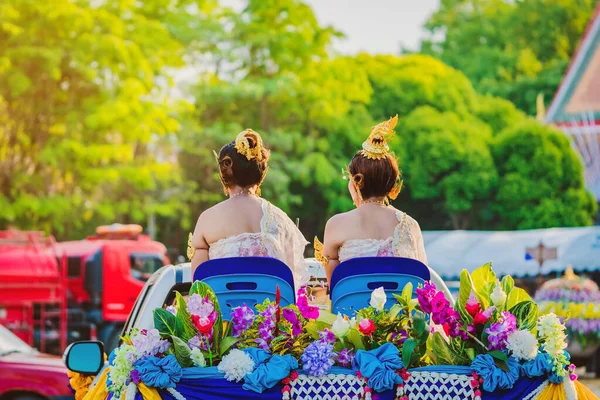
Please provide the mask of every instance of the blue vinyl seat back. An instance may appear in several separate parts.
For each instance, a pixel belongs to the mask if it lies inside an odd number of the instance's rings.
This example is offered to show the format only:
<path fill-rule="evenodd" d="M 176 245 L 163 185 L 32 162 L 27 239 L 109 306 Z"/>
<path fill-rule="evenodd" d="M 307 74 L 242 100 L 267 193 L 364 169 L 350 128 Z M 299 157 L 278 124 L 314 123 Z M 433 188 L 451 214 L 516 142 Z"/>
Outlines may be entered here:
<path fill-rule="evenodd" d="M 279 287 L 281 296 L 280 303 L 282 307 L 295 303 L 294 279 L 291 269 L 284 263 L 277 259 L 266 257 L 232 257 L 209 260 L 201 264 L 194 273 L 194 281 L 199 280 L 209 285 L 217 296 L 224 320 L 231 320 L 231 309 L 245 304 L 256 311 L 255 305 L 262 303 L 266 298 L 274 302 L 276 295 L 276 288 Z"/>
<path fill-rule="evenodd" d="M 407 283 L 413 283 L 413 298 L 416 294 L 417 285 L 431 279 L 428 267 L 419 261 L 414 259 L 394 257 L 359 257 L 342 262 L 334 269 L 330 286 L 332 311 L 336 315 L 339 311 L 343 314 L 352 315 L 358 310 L 369 305 L 372 291 L 380 287 L 384 288 L 388 300 L 385 305 L 386 310 L 397 302 L 393 294 L 400 294 Z"/>

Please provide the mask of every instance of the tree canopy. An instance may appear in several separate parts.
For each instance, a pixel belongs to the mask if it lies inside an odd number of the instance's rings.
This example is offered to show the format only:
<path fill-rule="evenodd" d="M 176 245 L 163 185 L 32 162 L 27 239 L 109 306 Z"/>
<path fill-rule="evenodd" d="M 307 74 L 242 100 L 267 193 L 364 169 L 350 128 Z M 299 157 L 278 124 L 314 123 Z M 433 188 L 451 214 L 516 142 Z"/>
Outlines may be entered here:
<path fill-rule="evenodd" d="M 428 24 L 430 30 L 449 26 L 446 42 L 431 42 L 431 52 L 457 69 L 428 55 L 331 56 L 330 41 L 341 34 L 331 27 L 320 26 L 310 7 L 299 0 L 248 0 L 241 13 L 204 0 L 124 2 L 119 0 L 34 2 L 27 0 L 7 0 L 0 9 L 0 226 L 48 230 L 62 238 L 80 238 L 98 223 L 133 222 L 144 224 L 150 215 L 157 217 L 160 239 L 171 246 L 184 247 L 186 234 L 202 211 L 223 198 L 213 153 L 247 127 L 259 131 L 273 152 L 262 195 L 301 221 L 300 226 L 308 238 L 320 233 L 328 217 L 353 207 L 341 171 L 377 123 L 399 113 L 397 136 L 391 143 L 403 172 L 405 188 L 394 204 L 414 216 L 424 229 L 519 229 L 592 224 L 597 204 L 583 186 L 582 165 L 564 135 L 531 119 L 500 92 L 484 88 L 489 82 L 517 84 L 524 75 L 538 80 L 548 64 L 572 51 L 569 44 L 581 22 L 568 21 L 562 48 L 546 40 L 530 50 L 543 67 L 532 76 L 514 68 L 507 78 L 496 70 L 487 75 L 464 69 L 461 62 L 475 59 L 488 60 L 514 53 L 506 38 L 494 37 L 504 24 L 484 33 L 502 46 L 474 46 L 473 57 L 451 51 L 472 44 L 468 32 L 480 32 L 473 7 L 494 21 L 509 17 L 520 3 L 443 1 L 441 9 Z M 174 85 L 174 77 L 182 71 L 195 77 L 193 85 Z M 465 17 L 465 28 L 453 21 Z M 551 48 L 555 56 L 541 56 Z"/>

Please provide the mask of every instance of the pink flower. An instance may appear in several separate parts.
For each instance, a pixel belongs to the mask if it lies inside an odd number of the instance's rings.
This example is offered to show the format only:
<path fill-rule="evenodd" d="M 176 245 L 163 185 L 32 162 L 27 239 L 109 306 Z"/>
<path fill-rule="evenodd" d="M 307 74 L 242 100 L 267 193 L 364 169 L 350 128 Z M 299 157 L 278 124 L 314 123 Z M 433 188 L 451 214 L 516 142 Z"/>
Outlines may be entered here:
<path fill-rule="evenodd" d="M 494 306 L 489 307 L 489 308 L 482 312 L 478 312 L 474 317 L 474 324 L 477 325 L 485 325 L 490 318 L 492 314 L 496 307 Z"/>
<path fill-rule="evenodd" d="M 372 334 L 376 329 L 375 325 L 373 321 L 369 319 L 361 319 L 358 325 L 358 329 L 362 334 L 367 336 L 371 336 Z"/>
<path fill-rule="evenodd" d="M 481 311 L 481 307 L 476 297 L 472 292 L 465 306 L 465 310 L 473 317 Z"/>
<path fill-rule="evenodd" d="M 314 306 L 310 306 L 308 303 L 308 298 L 305 296 L 300 296 L 297 301 L 297 306 L 303 318 L 307 319 L 311 319 L 316 320 L 319 316 L 319 308 Z"/>
<path fill-rule="evenodd" d="M 210 318 L 206 317 L 202 317 L 195 315 L 191 315 L 191 319 L 194 325 L 198 331 L 200 333 L 208 336 L 211 332 L 213 327 L 214 321 Z"/>

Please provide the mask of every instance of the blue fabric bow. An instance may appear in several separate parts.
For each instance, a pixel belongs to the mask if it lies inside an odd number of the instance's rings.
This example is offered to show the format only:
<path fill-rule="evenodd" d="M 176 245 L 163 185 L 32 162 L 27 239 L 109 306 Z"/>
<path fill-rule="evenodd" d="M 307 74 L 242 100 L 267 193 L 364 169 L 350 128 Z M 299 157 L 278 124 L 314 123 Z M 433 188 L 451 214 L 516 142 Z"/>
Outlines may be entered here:
<path fill-rule="evenodd" d="M 471 365 L 471 366 L 475 371 L 484 381 L 482 386 L 485 391 L 490 392 L 494 392 L 497 388 L 502 389 L 511 389 L 519 377 L 520 365 L 515 359 L 511 357 L 506 361 L 509 371 L 507 372 L 497 367 L 493 357 L 488 354 L 481 354 L 476 356 Z"/>
<path fill-rule="evenodd" d="M 521 366 L 521 375 L 530 378 L 541 376 L 549 374 L 552 370 L 553 364 L 552 358 L 546 353 L 538 353 L 534 359 L 526 362 Z"/>
<path fill-rule="evenodd" d="M 298 363 L 296 359 L 290 355 L 273 355 L 259 348 L 248 348 L 243 351 L 250 356 L 255 363 L 256 367 L 252 373 L 248 374 L 244 377 L 244 382 L 243 389 L 261 393 L 266 389 L 271 388 L 278 384 L 281 380 L 287 377 L 291 371 L 298 368 Z"/>
<path fill-rule="evenodd" d="M 387 343 L 380 347 L 369 351 L 361 350 L 357 351 L 354 361 L 355 365 L 364 377 L 368 379 L 368 385 L 377 392 L 393 389 L 395 385 L 403 383 L 402 378 L 395 372 L 405 366 L 399 356 L 399 350 L 392 343 Z"/>
<path fill-rule="evenodd" d="M 143 383 L 150 387 L 161 388 L 175 388 L 182 376 L 182 368 L 178 363 L 174 355 L 171 354 L 163 358 L 153 357 L 147 357 L 138 361 L 134 365 L 135 369 L 139 372 Z"/>

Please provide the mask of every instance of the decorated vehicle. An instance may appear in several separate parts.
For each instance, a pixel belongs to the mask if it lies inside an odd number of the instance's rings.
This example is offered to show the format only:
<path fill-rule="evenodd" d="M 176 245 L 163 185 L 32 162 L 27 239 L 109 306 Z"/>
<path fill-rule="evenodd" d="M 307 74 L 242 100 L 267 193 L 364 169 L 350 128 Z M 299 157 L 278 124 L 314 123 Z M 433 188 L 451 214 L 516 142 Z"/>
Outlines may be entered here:
<path fill-rule="evenodd" d="M 68 367 L 79 374 L 98 374 L 94 386 L 86 389 L 86 399 L 125 398 L 205 399 L 252 398 L 297 399 L 374 398 L 419 399 L 501 399 L 597 398 L 579 382 L 566 350 L 566 328 L 555 314 L 542 314 L 534 301 L 507 276 L 499 282 L 489 264 L 470 274 L 463 270 L 458 298 L 454 306 L 429 280 L 418 286 L 407 283 L 391 302 L 383 286 L 372 290 L 369 302 L 349 315 L 332 314 L 309 304 L 305 289 L 299 289 L 295 303 L 287 304 L 279 289 L 262 303 L 234 306 L 228 316 L 221 311 L 228 308 L 231 298 L 221 308 L 218 293 L 202 280 L 192 283 L 189 265 L 163 267 L 149 280 L 130 317 L 121 345 L 102 363 L 99 343 L 93 361 L 89 356 L 91 343 L 74 343 L 65 355 Z"/>
<path fill-rule="evenodd" d="M 74 399 L 68 387 L 67 369 L 60 358 L 37 352 L 23 341 L 0 324 L 0 398 L 15 400 L 29 400 L 36 399 L 63 400 Z"/>

